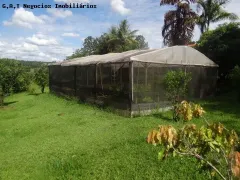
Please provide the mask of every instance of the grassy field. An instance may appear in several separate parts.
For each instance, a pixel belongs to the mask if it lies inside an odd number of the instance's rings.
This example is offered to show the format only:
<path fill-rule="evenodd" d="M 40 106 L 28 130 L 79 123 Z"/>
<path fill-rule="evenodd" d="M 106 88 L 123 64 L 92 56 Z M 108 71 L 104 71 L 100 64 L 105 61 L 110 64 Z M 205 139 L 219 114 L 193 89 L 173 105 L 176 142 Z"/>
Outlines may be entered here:
<path fill-rule="evenodd" d="M 90 106 L 78 103 L 74 101 L 68 101 L 47 93 L 38 95 L 29 95 L 25 93 L 15 95 L 11 96 L 6 99 L 6 107 L 0 110 L 0 179 L 6 180 L 12 179 L 16 180 L 25 179 L 84 179 L 88 180 L 93 179 L 107 179 L 111 180 L 118 179 L 122 180 L 129 179 L 185 179 L 208 179 L 206 172 L 199 172 L 195 160 L 186 157 L 180 158 L 170 158 L 164 161 L 157 160 L 158 148 L 147 144 L 145 141 L 148 131 L 160 124 L 171 124 L 175 126 L 182 126 L 182 123 L 175 123 L 171 121 L 171 113 L 167 113 L 131 119 L 122 117 Z M 234 128 L 240 135 L 240 105 L 228 97 L 225 97 L 217 100 L 210 100 L 206 102 L 202 102 L 203 107 L 207 110 L 206 118 L 210 121 L 219 121 L 225 124 L 229 129 Z M 196 118 L 193 122 L 199 125 L 205 123 Z"/>

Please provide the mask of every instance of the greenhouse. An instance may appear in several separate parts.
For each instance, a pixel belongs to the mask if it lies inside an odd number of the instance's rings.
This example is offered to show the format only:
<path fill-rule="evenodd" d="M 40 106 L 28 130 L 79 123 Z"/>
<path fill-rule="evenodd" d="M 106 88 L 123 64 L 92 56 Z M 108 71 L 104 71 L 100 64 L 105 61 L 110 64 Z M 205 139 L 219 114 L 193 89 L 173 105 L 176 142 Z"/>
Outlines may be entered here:
<path fill-rule="evenodd" d="M 164 109 L 170 106 L 165 94 L 163 83 L 164 76 L 167 72 L 173 70 L 182 70 L 186 72 L 191 72 L 192 76 L 189 89 L 189 98 L 202 98 L 211 95 L 215 92 L 218 73 L 218 65 L 213 62 L 200 52 L 191 47 L 185 46 L 175 46 L 161 49 L 139 50 L 133 50 L 121 53 L 111 53 L 103 55 L 94 55 L 78 58 L 49 65 L 49 83 L 50 91 L 60 95 L 75 97 L 82 101 L 110 107 L 125 115 L 132 115 L 149 113 L 154 109 Z"/>

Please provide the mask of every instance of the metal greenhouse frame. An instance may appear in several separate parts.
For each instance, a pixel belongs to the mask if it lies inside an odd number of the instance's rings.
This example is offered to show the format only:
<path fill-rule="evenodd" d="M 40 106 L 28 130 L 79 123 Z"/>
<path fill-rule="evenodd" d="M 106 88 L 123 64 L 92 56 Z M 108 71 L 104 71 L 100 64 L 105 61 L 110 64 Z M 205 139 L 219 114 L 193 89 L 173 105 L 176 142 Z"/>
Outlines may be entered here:
<path fill-rule="evenodd" d="M 164 89 L 162 84 L 164 76 L 169 70 L 176 70 L 181 69 L 192 74 L 192 80 L 190 84 L 189 98 L 202 98 L 215 92 L 218 65 L 196 50 L 190 47 L 184 46 L 175 46 L 162 49 L 140 50 L 134 50 L 121 53 L 112 53 L 104 55 L 93 55 L 53 64 L 49 66 L 50 91 L 57 94 L 77 97 L 79 100 L 111 107 L 117 110 L 122 114 L 127 115 L 132 115 L 144 113 L 148 113 L 153 109 L 161 109 L 169 107 L 169 103 L 166 99 Z"/>

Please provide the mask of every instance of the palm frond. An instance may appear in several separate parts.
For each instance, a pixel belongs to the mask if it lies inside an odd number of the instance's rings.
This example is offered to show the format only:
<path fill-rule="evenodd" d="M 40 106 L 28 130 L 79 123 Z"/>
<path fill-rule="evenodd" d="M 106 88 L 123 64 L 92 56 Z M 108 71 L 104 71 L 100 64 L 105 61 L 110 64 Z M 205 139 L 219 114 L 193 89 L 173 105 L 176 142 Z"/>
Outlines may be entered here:
<path fill-rule="evenodd" d="M 185 3 L 178 3 L 177 7 L 176 5 L 176 10 L 172 10 L 167 12 L 164 17 L 164 24 L 162 29 L 163 43 L 170 46 L 175 45 L 183 45 L 189 42 L 193 36 L 193 31 L 198 17 L 196 13 L 191 9 L 189 4 Z"/>
<path fill-rule="evenodd" d="M 215 0 L 215 4 L 216 3 L 220 6 L 228 4 L 231 0 Z"/>
<path fill-rule="evenodd" d="M 130 32 L 130 35 L 136 36 L 135 35 L 138 31 L 139 30 L 134 30 Z"/>
<path fill-rule="evenodd" d="M 160 0 L 160 6 L 165 5 L 175 5 L 181 2 L 181 0 Z M 198 0 L 184 0 L 188 3 L 194 3 Z"/>
<path fill-rule="evenodd" d="M 237 20 L 238 18 L 236 14 L 227 12 L 228 11 L 223 10 L 222 6 L 225 5 L 231 1 L 229 0 L 198 0 L 197 3 L 198 3 L 197 6 L 198 11 L 201 10 L 202 10 L 202 12 L 197 21 L 198 26 L 199 26 L 202 33 L 208 30 L 210 23 L 228 19 L 231 20 Z"/>
<path fill-rule="evenodd" d="M 217 22 L 223 20 L 229 20 L 227 19 L 232 20 L 236 20 L 240 18 L 235 14 L 233 13 L 229 13 L 223 10 L 220 10 L 219 15 L 218 13 L 218 17 L 217 15 L 213 20 L 212 18 L 212 22 Z"/>

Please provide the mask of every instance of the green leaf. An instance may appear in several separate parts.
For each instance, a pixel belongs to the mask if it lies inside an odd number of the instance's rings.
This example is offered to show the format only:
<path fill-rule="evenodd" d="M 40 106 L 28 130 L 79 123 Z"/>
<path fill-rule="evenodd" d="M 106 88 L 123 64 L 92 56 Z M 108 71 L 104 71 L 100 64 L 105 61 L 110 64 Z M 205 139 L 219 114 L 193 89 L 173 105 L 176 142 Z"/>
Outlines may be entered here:
<path fill-rule="evenodd" d="M 215 148 L 215 149 L 219 154 L 220 150 L 219 148 Z"/>
<path fill-rule="evenodd" d="M 176 153 L 177 152 L 173 151 L 173 157 L 176 157 Z"/>
<path fill-rule="evenodd" d="M 163 159 L 164 155 L 164 149 L 162 149 L 158 154 L 158 158 L 159 160 Z"/>

